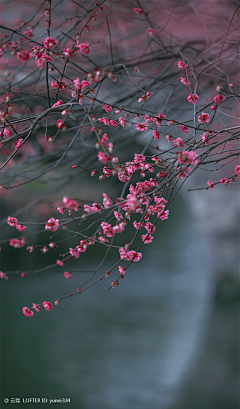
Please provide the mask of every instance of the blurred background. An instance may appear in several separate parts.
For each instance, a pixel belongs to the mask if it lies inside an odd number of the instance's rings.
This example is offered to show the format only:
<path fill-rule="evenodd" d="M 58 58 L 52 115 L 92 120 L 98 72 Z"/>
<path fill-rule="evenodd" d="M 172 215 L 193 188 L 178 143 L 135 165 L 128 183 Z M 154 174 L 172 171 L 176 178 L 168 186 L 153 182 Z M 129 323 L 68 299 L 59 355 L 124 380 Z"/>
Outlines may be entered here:
<path fill-rule="evenodd" d="M 190 188 L 205 186 L 210 174 L 200 170 L 188 180 L 170 206 L 170 219 L 157 227 L 153 244 L 144 248 L 143 259 L 131 267 L 120 285 L 109 291 L 103 290 L 110 285 L 111 276 L 83 293 L 63 301 L 50 312 L 41 311 L 28 320 L 22 313 L 22 307 L 63 296 L 74 291 L 90 275 L 73 272 L 79 268 L 79 261 L 72 262 L 73 279 L 65 280 L 61 269 L 23 276 L 12 274 L 8 281 L 1 279 L 1 407 L 8 407 L 3 398 L 71 398 L 71 403 L 54 405 L 55 407 L 79 409 L 239 409 L 239 183 L 233 183 L 228 186 L 218 185 L 214 190 L 187 192 Z M 140 74 L 137 78 L 142 87 L 150 86 L 154 96 L 144 111 L 153 114 L 156 110 L 182 121 L 188 121 L 189 105 L 178 103 L 184 92 L 174 82 L 176 78 L 176 57 L 170 62 L 162 50 L 159 58 L 157 46 L 146 39 L 146 23 L 132 13 L 132 7 L 146 7 L 156 29 L 164 29 L 161 37 L 171 51 L 175 53 L 181 43 L 181 51 L 199 70 L 220 52 L 212 46 L 221 43 L 238 2 L 213 1 L 169 1 L 167 7 L 165 2 L 106 2 L 106 12 L 117 13 L 117 17 L 110 20 L 113 38 L 119 40 L 114 51 L 115 63 L 123 61 L 134 67 L 139 58 L 139 44 L 147 44 L 146 58 L 140 66 Z M 12 237 L 12 229 L 4 223 L 21 206 L 25 221 L 43 221 L 58 214 L 49 208 L 66 194 L 93 201 L 101 201 L 101 193 L 90 177 L 80 175 L 77 179 L 66 182 L 65 186 L 47 194 L 46 185 L 54 190 L 46 178 L 14 193 L 8 192 L 1 198 L 2 240 Z M 28 270 L 52 263 L 50 252 L 44 255 L 38 251 L 29 254 L 23 250 L 13 249 L 4 241 L 1 254 L 1 271 Z M 236 91 L 239 87 L 239 72 L 235 59 L 234 64 L 229 60 L 227 65 L 217 66 L 216 71 L 209 71 L 199 85 L 208 103 L 216 93 L 216 83 L 224 84 L 231 79 Z M 136 105 L 136 90 L 129 96 L 129 85 L 127 75 L 122 80 L 117 75 L 117 93 L 112 94 L 111 84 L 98 94 L 114 104 Z M 119 143 L 119 156 L 123 162 L 126 156 L 142 150 L 146 144 L 145 137 L 134 139 L 132 129 L 126 136 L 118 129 L 108 134 Z M 34 11 L 35 4 L 24 1 L 2 1 L 2 23 L 14 19 L 9 14 L 9 4 L 20 22 Z M 44 125 L 41 125 L 33 142 L 34 154 L 28 146 L 29 164 L 34 164 L 37 158 L 48 167 L 51 156 L 50 148 L 44 147 Z M 104 21 L 104 48 L 98 46 L 99 38 L 93 29 L 93 56 L 99 64 L 106 52 L 110 63 L 108 29 Z M 238 108 L 223 109 L 217 115 L 219 126 L 238 125 Z M 96 246 L 88 259 L 81 257 L 81 270 L 91 270 L 100 262 L 102 254 Z M 57 9 L 55 24 L 72 10 L 72 3 L 88 7 L 88 1 L 60 2 Z M 234 19 L 230 31 L 232 42 L 225 42 L 229 53 L 239 37 L 239 26 Z M 114 197 L 120 194 L 114 181 L 104 181 L 105 191 Z M 88 148 L 80 142 L 70 159 L 75 160 L 75 154 L 85 156 Z M 111 266 L 116 259 L 112 253 L 102 267 L 103 272 Z M 39 106 L 33 105 L 33 113 L 46 109 L 44 98 Z M 218 173 L 222 177 L 232 173 L 233 164 Z M 8 77 L 8 59 L 2 59 L 1 68 Z M 56 175 L 57 182 L 61 181 L 67 161 Z M 133 17 L 140 25 L 132 37 Z M 44 198 L 28 208 L 28 203 L 33 202 L 40 194 Z M 17 407 L 35 408 L 36 404 L 21 404 Z M 32 241 L 44 243 L 42 236 L 38 235 Z M 88 70 L 90 61 L 83 61 L 82 66 Z M 36 26 L 37 35 L 42 36 L 41 26 Z M 19 70 L 15 79 L 20 80 L 23 71 Z M 147 153 L 152 155 L 155 151 L 149 145 Z M 170 90 L 164 85 L 173 80 Z M 164 140 L 162 145 L 165 150 L 168 143 Z M 139 31 L 142 37 L 136 42 Z M 61 232 L 59 240 L 65 237 Z"/>

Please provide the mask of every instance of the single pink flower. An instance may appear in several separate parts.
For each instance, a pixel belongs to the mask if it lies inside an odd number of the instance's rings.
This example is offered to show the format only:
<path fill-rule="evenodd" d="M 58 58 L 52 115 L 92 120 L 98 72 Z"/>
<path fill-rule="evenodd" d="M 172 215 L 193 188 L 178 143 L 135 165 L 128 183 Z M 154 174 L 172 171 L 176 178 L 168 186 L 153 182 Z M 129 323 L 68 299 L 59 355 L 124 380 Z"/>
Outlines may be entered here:
<path fill-rule="evenodd" d="M 48 311 L 49 311 L 53 309 L 53 307 L 51 303 L 46 301 L 43 302 L 43 306 L 47 312 Z"/>
<path fill-rule="evenodd" d="M 30 59 L 31 58 L 30 53 L 29 51 L 25 50 L 21 50 L 21 51 L 17 53 L 17 57 L 23 61 L 26 61 Z"/>
<path fill-rule="evenodd" d="M 52 217 L 53 218 L 50 218 L 45 226 L 45 229 L 48 230 L 53 231 L 53 232 L 58 230 L 59 226 L 59 219 L 56 219 Z"/>
<path fill-rule="evenodd" d="M 22 248 L 24 246 L 24 242 L 21 240 L 17 239 L 13 238 L 15 239 L 11 239 L 9 243 L 9 245 L 15 248 L 15 249 L 20 248 Z"/>
<path fill-rule="evenodd" d="M 56 260 L 56 264 L 62 267 L 65 266 L 65 263 L 62 261 L 58 259 Z"/>
<path fill-rule="evenodd" d="M 64 104 L 65 103 L 61 100 L 57 101 L 53 106 L 53 107 L 57 107 Z"/>
<path fill-rule="evenodd" d="M 80 204 L 76 201 L 67 197 L 68 196 L 64 196 L 62 200 L 63 203 L 66 208 L 69 209 L 73 210 L 78 211 L 78 210 L 80 206 Z"/>
<path fill-rule="evenodd" d="M 78 52 L 82 52 L 84 55 L 88 55 L 92 53 L 92 51 L 90 47 L 89 48 L 89 44 L 85 43 L 82 43 L 78 45 L 77 44 Z"/>
<path fill-rule="evenodd" d="M 214 100 L 215 104 L 222 104 L 222 103 L 225 99 L 225 97 L 221 94 L 217 94 L 219 95 L 214 96 Z"/>
<path fill-rule="evenodd" d="M 150 27 L 150 29 L 149 27 L 146 31 L 150 37 L 152 37 L 156 36 L 156 31 Z"/>
<path fill-rule="evenodd" d="M 63 126 L 63 121 L 60 119 L 58 119 L 56 125 L 58 129 L 61 129 Z"/>
<path fill-rule="evenodd" d="M 206 123 L 210 121 L 210 117 L 209 114 L 205 113 L 200 113 L 202 114 L 198 117 L 198 121 L 203 124 L 204 123 Z"/>
<path fill-rule="evenodd" d="M 145 122 L 143 123 L 138 123 L 136 126 L 137 129 L 143 132 L 147 130 L 148 128 L 146 123 Z"/>
<path fill-rule="evenodd" d="M 6 274 L 1 271 L 0 272 L 0 278 L 3 279 L 8 280 L 9 278 Z"/>
<path fill-rule="evenodd" d="M 189 130 L 188 127 L 184 125 L 180 125 L 181 128 L 185 135 L 186 134 L 190 131 Z"/>
<path fill-rule="evenodd" d="M 137 14 L 143 14 L 143 10 L 140 8 L 133 8 L 133 11 Z"/>
<path fill-rule="evenodd" d="M 209 179 L 207 183 L 207 184 L 210 188 L 210 189 L 214 190 L 213 182 Z"/>
<path fill-rule="evenodd" d="M 198 101 L 199 100 L 199 96 L 195 93 L 193 94 L 189 94 L 189 97 L 188 95 L 187 100 L 191 103 L 195 104 L 197 100 Z"/>
<path fill-rule="evenodd" d="M 63 274 L 66 279 L 72 279 L 72 275 L 68 272 L 64 272 Z"/>
<path fill-rule="evenodd" d="M 237 165 L 235 168 L 235 172 L 239 177 L 240 175 L 240 165 Z"/>
<path fill-rule="evenodd" d="M 8 225 L 12 226 L 16 226 L 18 223 L 18 219 L 10 216 L 8 216 L 7 223 Z"/>
<path fill-rule="evenodd" d="M 28 317 L 32 317 L 34 314 L 34 313 L 31 309 L 27 307 L 23 307 L 22 311 L 24 315 Z"/>
<path fill-rule="evenodd" d="M 153 135 L 155 139 L 159 140 L 160 136 L 160 133 L 158 131 L 154 130 L 153 131 Z"/>
<path fill-rule="evenodd" d="M 69 48 L 64 48 L 63 51 L 63 55 L 66 57 L 71 57 L 71 49 Z"/>
<path fill-rule="evenodd" d="M 16 227 L 19 231 L 24 231 L 28 228 L 27 227 L 21 224 L 17 224 Z"/>
<path fill-rule="evenodd" d="M 121 275 L 125 275 L 126 271 L 125 268 L 121 267 L 123 266 L 118 266 L 119 271 Z"/>
<path fill-rule="evenodd" d="M 34 304 L 33 302 L 32 307 L 35 311 L 39 312 L 41 308 L 40 305 L 39 305 L 35 303 Z"/>
<path fill-rule="evenodd" d="M 58 43 L 56 39 L 52 37 L 48 37 L 44 40 L 43 44 L 45 48 L 52 49 L 56 46 L 57 46 Z"/>
<path fill-rule="evenodd" d="M 119 117 L 119 122 L 123 127 L 127 126 L 125 119 L 122 118 L 122 116 Z"/>
<path fill-rule="evenodd" d="M 21 137 L 16 144 L 15 147 L 15 149 L 19 149 L 22 145 L 22 143 L 23 139 Z"/>

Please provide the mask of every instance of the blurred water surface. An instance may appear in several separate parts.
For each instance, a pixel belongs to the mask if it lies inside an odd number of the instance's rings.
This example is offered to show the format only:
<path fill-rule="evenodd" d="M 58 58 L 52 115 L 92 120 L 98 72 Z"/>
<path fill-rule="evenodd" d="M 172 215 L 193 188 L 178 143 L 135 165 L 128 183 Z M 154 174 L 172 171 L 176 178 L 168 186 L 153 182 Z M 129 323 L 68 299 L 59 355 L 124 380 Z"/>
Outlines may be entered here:
<path fill-rule="evenodd" d="M 201 343 L 205 329 L 211 294 L 211 277 L 208 260 L 209 254 L 207 240 L 192 221 L 188 209 L 179 200 L 173 209 L 168 223 L 161 222 L 155 235 L 155 242 L 153 246 L 145 246 L 143 260 L 133 265 L 119 286 L 110 291 L 102 291 L 109 286 L 111 278 L 80 295 L 64 301 L 50 312 L 42 311 L 27 319 L 21 312 L 21 306 L 52 299 L 73 291 L 79 284 L 79 275 L 75 274 L 72 280 L 67 280 L 57 273 L 48 273 L 29 275 L 25 278 L 14 276 L 2 284 L 2 397 L 45 397 L 50 398 L 71 397 L 71 407 L 87 409 L 109 408 L 124 409 L 166 408 L 176 399 L 178 390 Z M 82 264 L 82 268 L 91 266 Z M 18 407 L 27 407 L 19 403 Z M 16 265 L 19 260 L 12 260 Z M 69 403 L 60 405 L 68 407 Z M 16 258 L 21 254 L 16 252 Z"/>

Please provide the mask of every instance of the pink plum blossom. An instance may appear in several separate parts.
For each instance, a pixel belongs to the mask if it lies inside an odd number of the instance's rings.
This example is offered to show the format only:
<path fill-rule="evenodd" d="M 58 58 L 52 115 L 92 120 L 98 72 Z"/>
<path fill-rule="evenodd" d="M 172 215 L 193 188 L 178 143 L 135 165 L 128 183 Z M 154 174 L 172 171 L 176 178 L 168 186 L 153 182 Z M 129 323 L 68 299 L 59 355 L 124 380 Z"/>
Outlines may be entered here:
<path fill-rule="evenodd" d="M 0 272 L 0 278 L 3 279 L 8 280 L 9 278 L 6 274 L 1 271 Z"/>
<path fill-rule="evenodd" d="M 179 69 L 183 70 L 187 68 L 188 66 L 188 64 L 187 64 L 182 61 L 178 61 L 178 63 L 177 64 Z"/>
<path fill-rule="evenodd" d="M 187 78 L 181 77 L 181 81 L 185 86 L 186 84 L 186 86 L 191 84 L 191 82 L 186 79 Z"/>
<path fill-rule="evenodd" d="M 21 137 L 16 144 L 15 147 L 15 149 L 20 149 L 23 143 L 22 144 L 23 140 Z"/>
<path fill-rule="evenodd" d="M 207 184 L 210 188 L 210 189 L 214 190 L 213 182 L 209 179 L 207 183 Z"/>
<path fill-rule="evenodd" d="M 27 307 L 23 307 L 22 310 L 23 314 L 28 317 L 32 317 L 34 314 L 33 310 Z"/>
<path fill-rule="evenodd" d="M 43 302 L 43 306 L 47 312 L 48 311 L 49 311 L 53 309 L 53 307 L 51 303 L 47 301 L 45 301 Z"/>
<path fill-rule="evenodd" d="M 203 124 L 204 123 L 206 123 L 210 121 L 210 117 L 209 114 L 205 113 L 200 113 L 202 114 L 198 117 L 198 121 Z"/>
<path fill-rule="evenodd" d="M 150 37 L 152 37 L 156 36 L 156 31 L 150 27 L 146 30 L 146 31 Z"/>
<path fill-rule="evenodd" d="M 148 128 L 146 123 L 145 122 L 143 123 L 138 123 L 136 126 L 137 129 L 143 132 L 147 130 Z"/>
<path fill-rule="evenodd" d="M 43 44 L 45 48 L 52 49 L 56 46 L 57 46 L 58 43 L 56 39 L 52 37 L 48 37 L 44 40 Z"/>
<path fill-rule="evenodd" d="M 82 43 L 78 45 L 77 44 L 78 52 L 82 52 L 82 54 L 87 55 L 91 54 L 92 52 L 91 48 L 90 48 L 89 44 L 85 43 Z"/>
<path fill-rule="evenodd" d="M 72 275 L 68 272 L 64 272 L 63 274 L 66 279 L 72 279 Z"/>
<path fill-rule="evenodd" d="M 180 127 L 184 133 L 185 134 L 187 134 L 189 131 L 188 127 L 184 125 L 180 125 Z"/>
<path fill-rule="evenodd" d="M 214 96 L 214 100 L 215 104 L 222 104 L 222 103 L 225 99 L 225 97 L 221 94 L 217 94 L 219 95 Z"/>
<path fill-rule="evenodd" d="M 231 181 L 226 178 L 226 177 L 224 177 L 220 179 L 220 183 L 223 184 L 225 184 L 226 187 L 230 182 Z"/>
<path fill-rule="evenodd" d="M 237 165 L 235 168 L 235 172 L 239 177 L 240 175 L 240 165 Z"/>
<path fill-rule="evenodd" d="M 176 147 L 177 146 L 181 146 L 182 148 L 185 144 L 183 140 L 181 140 L 183 139 L 179 137 L 177 138 L 173 141 L 173 145 Z"/>
<path fill-rule="evenodd" d="M 9 243 L 9 245 L 15 248 L 15 249 L 20 248 L 21 248 L 25 245 L 24 244 L 23 240 L 21 240 L 14 238 L 15 239 L 11 239 Z"/>
<path fill-rule="evenodd" d="M 26 61 L 30 59 L 31 58 L 30 56 L 30 52 L 26 50 L 21 50 L 21 51 L 17 53 L 17 57 L 23 61 Z"/>
<path fill-rule="evenodd" d="M 53 232 L 58 230 L 59 226 L 59 219 L 56 219 L 52 217 L 52 218 L 49 219 L 45 226 L 45 229 L 48 230 L 53 231 Z"/>
<path fill-rule="evenodd" d="M 56 264 L 62 267 L 65 266 L 65 263 L 62 261 L 58 259 L 56 260 Z"/>
<path fill-rule="evenodd" d="M 199 96 L 195 93 L 193 94 L 189 94 L 189 96 L 187 98 L 188 102 L 195 104 L 197 100 L 198 101 L 199 100 Z"/>

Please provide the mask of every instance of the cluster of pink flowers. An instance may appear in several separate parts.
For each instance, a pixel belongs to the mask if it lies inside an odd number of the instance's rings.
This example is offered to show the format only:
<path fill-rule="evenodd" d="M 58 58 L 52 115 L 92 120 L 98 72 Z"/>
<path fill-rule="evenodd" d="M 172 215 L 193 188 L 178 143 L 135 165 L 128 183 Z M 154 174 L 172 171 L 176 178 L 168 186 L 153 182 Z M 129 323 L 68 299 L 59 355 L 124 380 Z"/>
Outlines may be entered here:
<path fill-rule="evenodd" d="M 140 201 L 139 200 L 135 194 L 128 194 L 127 197 L 127 202 L 126 204 L 128 209 L 135 212 L 141 205 Z"/>
<path fill-rule="evenodd" d="M 185 86 L 186 84 L 186 86 L 191 84 L 191 82 L 186 79 L 187 78 L 181 77 L 181 81 Z"/>
<path fill-rule="evenodd" d="M 99 161 L 104 163 L 105 165 L 108 161 L 108 158 L 104 152 L 99 151 L 98 154 L 98 159 Z"/>
<path fill-rule="evenodd" d="M 177 64 L 179 69 L 183 70 L 187 68 L 188 66 L 188 64 L 187 64 L 182 61 L 178 61 L 178 63 Z"/>
<path fill-rule="evenodd" d="M 142 254 L 141 252 L 137 252 L 133 250 L 129 250 L 122 247 L 119 249 L 120 258 L 123 260 L 138 262 L 142 258 Z"/>
<path fill-rule="evenodd" d="M 10 224 L 8 225 L 12 226 L 16 227 L 19 231 L 24 231 L 28 228 L 27 227 L 19 223 L 17 218 L 16 218 L 9 216 L 8 215 L 7 224 Z"/>
<path fill-rule="evenodd" d="M 84 206 L 84 212 L 91 214 L 94 213 L 101 213 L 103 211 L 103 207 L 99 204 L 95 202 L 91 205 L 93 206 L 90 206 L 86 204 Z"/>
<path fill-rule="evenodd" d="M 75 79 L 77 80 L 73 80 L 74 85 L 76 90 L 83 90 L 91 85 L 91 83 L 90 82 L 86 80 L 82 80 L 82 81 L 78 78 Z"/>
<path fill-rule="evenodd" d="M 173 145 L 176 147 L 177 146 L 181 146 L 182 148 L 185 144 L 183 140 L 181 140 L 183 139 L 179 137 L 177 138 L 173 141 Z"/>
<path fill-rule="evenodd" d="M 148 92 L 145 93 L 147 94 L 143 94 L 138 100 L 138 102 L 146 102 L 150 97 L 151 99 L 151 94 L 148 90 Z"/>
<path fill-rule="evenodd" d="M 184 164 L 189 164 L 194 165 L 198 164 L 199 160 L 200 159 L 196 159 L 197 155 L 196 152 L 192 151 L 189 151 L 185 150 L 181 152 L 177 152 L 177 158 L 179 163 Z"/>
<path fill-rule="evenodd" d="M 59 89 L 61 90 L 66 89 L 66 85 L 62 80 L 61 84 L 59 81 L 54 82 L 53 80 L 51 83 L 51 86 L 56 89 L 60 88 Z"/>
<path fill-rule="evenodd" d="M 112 112 L 112 106 L 108 105 L 104 103 L 103 104 L 103 108 L 107 113 Z"/>
<path fill-rule="evenodd" d="M 224 177 L 220 179 L 220 183 L 223 184 L 225 184 L 226 187 L 230 182 L 231 184 L 231 181 L 225 177 Z"/>

